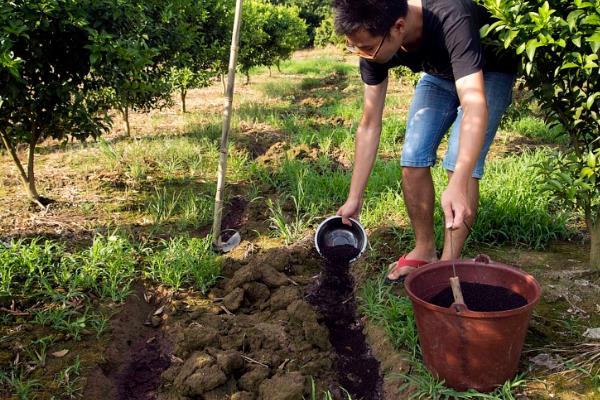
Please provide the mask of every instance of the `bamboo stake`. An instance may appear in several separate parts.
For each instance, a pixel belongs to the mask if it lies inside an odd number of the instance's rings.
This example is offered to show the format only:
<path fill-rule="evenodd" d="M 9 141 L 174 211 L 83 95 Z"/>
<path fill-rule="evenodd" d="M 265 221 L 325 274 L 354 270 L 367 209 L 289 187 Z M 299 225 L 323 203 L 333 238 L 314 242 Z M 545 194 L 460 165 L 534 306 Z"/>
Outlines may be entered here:
<path fill-rule="evenodd" d="M 224 187 L 227 164 L 228 148 L 228 141 L 231 119 L 237 58 L 239 50 L 239 40 L 242 15 L 242 6 L 243 0 L 236 0 L 236 6 L 230 53 L 228 72 L 228 78 L 223 119 L 223 124 L 220 148 L 220 158 L 217 177 L 217 186 L 215 198 L 213 228 L 212 226 L 213 239 L 213 243 L 218 249 L 221 246 L 220 237 L 223 202 Z"/>

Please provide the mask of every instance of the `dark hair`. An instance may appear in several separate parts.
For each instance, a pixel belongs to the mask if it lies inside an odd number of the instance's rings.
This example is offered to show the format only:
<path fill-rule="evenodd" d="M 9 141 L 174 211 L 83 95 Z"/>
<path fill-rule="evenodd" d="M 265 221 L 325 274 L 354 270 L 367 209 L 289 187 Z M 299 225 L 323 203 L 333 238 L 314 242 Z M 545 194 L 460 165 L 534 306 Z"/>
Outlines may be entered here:
<path fill-rule="evenodd" d="M 332 0 L 332 5 L 335 15 L 335 28 L 337 33 L 343 35 L 348 35 L 353 33 L 362 28 L 369 32 L 372 36 L 383 36 L 393 25 L 398 18 L 406 16 L 408 7 L 407 0 Z"/>

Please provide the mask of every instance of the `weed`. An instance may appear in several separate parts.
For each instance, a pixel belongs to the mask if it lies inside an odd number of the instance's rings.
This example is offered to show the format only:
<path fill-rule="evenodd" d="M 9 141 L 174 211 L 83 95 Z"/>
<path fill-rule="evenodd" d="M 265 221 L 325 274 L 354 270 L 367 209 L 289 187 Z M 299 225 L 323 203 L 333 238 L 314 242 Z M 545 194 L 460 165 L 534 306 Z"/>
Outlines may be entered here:
<path fill-rule="evenodd" d="M 271 223 L 271 228 L 273 229 L 275 236 L 283 239 L 286 245 L 289 245 L 302 237 L 310 223 L 310 217 L 306 214 L 301 214 L 299 210 L 298 201 L 295 196 L 291 196 L 291 199 L 294 205 L 293 215 L 289 221 L 285 215 L 279 201 L 274 202 L 270 199 L 267 200 L 267 204 L 271 215 L 269 219 Z"/>
<path fill-rule="evenodd" d="M 287 246 L 299 239 L 300 239 L 312 222 L 317 210 L 313 203 L 308 203 L 306 194 L 304 188 L 306 170 L 299 170 L 295 179 L 296 183 L 294 187 L 293 194 L 288 197 L 291 201 L 293 205 L 291 218 L 286 218 L 279 201 L 274 202 L 269 198 L 267 202 L 271 215 L 269 219 L 272 227 L 277 237 L 282 237 Z"/>
<path fill-rule="evenodd" d="M 399 297 L 392 293 L 390 286 L 384 283 L 384 271 L 380 276 L 375 279 L 368 280 L 363 287 L 360 299 L 360 308 L 362 312 L 370 317 L 375 322 L 383 326 L 387 334 L 392 340 L 395 347 L 405 349 L 415 358 L 420 352 L 418 342 L 418 337 L 411 304 L 409 299 L 405 297 Z"/>
<path fill-rule="evenodd" d="M 114 147 L 107 141 L 103 138 L 100 138 L 98 142 L 98 147 L 102 155 L 108 160 L 113 163 L 113 167 L 117 166 L 121 162 L 122 154 L 116 151 Z"/>
<path fill-rule="evenodd" d="M 34 314 L 33 323 L 43 326 L 52 326 L 65 319 L 67 311 L 64 307 L 53 307 L 51 308 L 45 309 L 37 311 Z"/>
<path fill-rule="evenodd" d="M 28 379 L 27 378 L 22 370 L 17 375 L 17 371 L 14 369 L 8 374 L 0 370 L 0 382 L 7 386 L 10 394 L 15 396 L 20 400 L 33 400 L 37 398 L 35 390 L 41 387 L 41 385 L 38 380 Z"/>
<path fill-rule="evenodd" d="M 60 398 L 63 399 L 77 399 L 82 398 L 82 391 L 83 389 L 80 378 L 81 368 L 81 363 L 79 357 L 77 356 L 72 364 L 59 372 L 55 378 L 55 382 L 62 392 Z"/>
<path fill-rule="evenodd" d="M 97 235 L 94 240 L 90 249 L 83 253 L 81 261 L 83 270 L 90 274 L 97 279 L 94 286 L 97 293 L 101 298 L 109 297 L 116 302 L 123 302 L 131 292 L 131 285 L 135 277 L 136 255 L 132 245 L 126 238 L 115 233 L 107 236 Z"/>
<path fill-rule="evenodd" d="M 31 298 L 36 298 L 43 295 L 45 290 L 49 288 L 48 275 L 60 258 L 64 251 L 62 247 L 52 242 L 48 241 L 40 242 L 37 238 L 27 243 L 23 240 L 13 241 L 6 247 L 0 245 L 0 295 L 16 297 L 20 297 L 25 296 Z"/>
<path fill-rule="evenodd" d="M 80 313 L 76 311 L 72 310 L 66 311 L 64 315 L 64 319 L 56 320 L 52 321 L 52 327 L 58 331 L 63 332 L 70 336 L 73 340 L 77 341 L 81 340 L 81 335 L 86 327 L 88 319 L 87 308 L 84 313 Z"/>
<path fill-rule="evenodd" d="M 187 285 L 194 285 L 204 292 L 215 282 L 220 272 L 221 263 L 219 258 L 212 253 L 210 235 L 203 239 L 179 237 L 173 238 L 168 241 L 163 241 L 164 248 L 150 255 L 146 272 L 146 276 L 154 281 L 161 282 L 177 290 Z"/>
<path fill-rule="evenodd" d="M 157 225 L 167 221 L 174 215 L 182 193 L 177 193 L 175 192 L 169 193 L 165 187 L 159 189 L 155 187 L 155 191 L 151 198 L 147 207 L 148 210 L 152 219 L 153 224 Z"/>
<path fill-rule="evenodd" d="M 315 382 L 313 378 L 311 378 L 311 391 L 310 400 L 319 400 L 319 394 L 318 394 Z M 322 400 L 334 400 L 334 398 L 331 392 L 329 391 L 322 391 L 322 396 L 323 394 Z M 346 398 L 342 400 L 352 400 L 352 398 L 350 394 L 346 389 L 342 388 L 342 390 L 344 393 L 346 397 Z"/>
<path fill-rule="evenodd" d="M 196 227 L 209 222 L 212 217 L 214 203 L 212 198 L 207 195 L 200 193 L 196 193 L 192 191 L 188 191 L 180 196 L 178 213 L 181 217 L 180 224 L 183 227 L 190 226 L 194 226 Z"/>
<path fill-rule="evenodd" d="M 100 313 L 90 316 L 88 323 L 89 322 L 90 327 L 96 332 L 96 339 L 100 339 L 102 335 L 109 327 L 110 317 Z"/>
<path fill-rule="evenodd" d="M 478 399 L 501 400 L 516 400 L 516 393 L 524 386 L 525 382 L 522 375 L 518 375 L 514 378 L 505 382 L 502 386 L 490 393 L 482 393 L 475 390 L 459 391 L 453 389 L 445 386 L 443 381 L 436 378 L 427 370 L 421 361 L 414 360 L 411 362 L 412 370 L 411 374 L 400 374 L 400 376 L 405 382 L 398 389 L 398 393 L 403 393 L 407 399 L 423 399 L 440 400 L 463 399 Z"/>
<path fill-rule="evenodd" d="M 54 340 L 54 336 L 46 336 L 39 339 L 32 341 L 29 346 L 25 346 L 25 351 L 30 359 L 33 361 L 34 365 L 40 368 L 44 368 L 46 364 L 47 354 L 49 346 L 53 344 Z"/>

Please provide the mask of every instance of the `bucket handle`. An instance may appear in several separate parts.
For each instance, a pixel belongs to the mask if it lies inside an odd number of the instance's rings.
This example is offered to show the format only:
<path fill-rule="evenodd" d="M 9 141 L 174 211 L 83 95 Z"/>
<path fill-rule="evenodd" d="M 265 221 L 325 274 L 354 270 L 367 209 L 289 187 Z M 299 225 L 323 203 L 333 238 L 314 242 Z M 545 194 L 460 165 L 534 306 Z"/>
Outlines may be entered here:
<path fill-rule="evenodd" d="M 487 255 L 482 253 L 482 254 L 477 255 L 474 259 L 475 262 L 487 264 L 491 264 L 492 262 L 491 258 Z"/>
<path fill-rule="evenodd" d="M 450 307 L 456 314 L 460 314 L 470 310 L 468 308 L 465 304 L 464 304 L 454 302 Z"/>

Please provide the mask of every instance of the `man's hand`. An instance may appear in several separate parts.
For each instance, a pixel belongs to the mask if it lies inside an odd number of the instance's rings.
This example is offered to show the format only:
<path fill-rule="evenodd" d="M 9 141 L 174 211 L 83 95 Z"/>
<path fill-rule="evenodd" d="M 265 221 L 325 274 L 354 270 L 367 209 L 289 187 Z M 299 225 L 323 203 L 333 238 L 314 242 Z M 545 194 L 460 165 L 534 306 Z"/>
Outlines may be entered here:
<path fill-rule="evenodd" d="M 463 113 L 460 129 L 459 144 L 459 149 L 454 171 L 451 175 L 447 189 L 443 192 L 441 202 L 445 218 L 445 228 L 454 230 L 462 226 L 474 213 L 469 203 L 468 192 L 469 182 L 483 146 L 487 124 L 488 114 L 485 93 L 483 72 L 479 71 L 456 80 L 456 87 Z"/>
<path fill-rule="evenodd" d="M 343 205 L 338 209 L 337 214 L 342 217 L 342 222 L 347 225 L 351 225 L 349 218 L 353 218 L 357 220 L 361 210 L 362 206 L 362 199 L 354 199 L 348 198 L 344 205 Z"/>
<path fill-rule="evenodd" d="M 462 226 L 472 215 L 473 211 L 469 205 L 467 189 L 467 184 L 463 187 L 453 184 L 451 179 L 449 184 L 445 191 L 442 193 L 441 202 L 445 219 L 445 225 L 446 229 L 455 230 Z"/>

